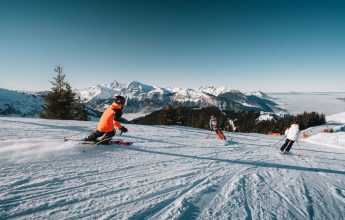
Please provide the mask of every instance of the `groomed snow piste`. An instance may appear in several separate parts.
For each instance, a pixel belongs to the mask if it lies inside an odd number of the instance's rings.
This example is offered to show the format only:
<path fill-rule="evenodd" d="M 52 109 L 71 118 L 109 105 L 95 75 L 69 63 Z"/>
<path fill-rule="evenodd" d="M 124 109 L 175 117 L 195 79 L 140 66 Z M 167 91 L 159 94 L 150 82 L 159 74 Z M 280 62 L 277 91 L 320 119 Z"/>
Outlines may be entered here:
<path fill-rule="evenodd" d="M 258 134 L 224 133 L 233 140 L 226 142 L 217 140 L 214 134 L 208 137 L 208 131 L 184 127 L 127 125 L 129 132 L 118 138 L 135 141 L 131 147 L 109 146 L 100 146 L 96 148 L 74 142 L 64 142 L 63 137 L 81 138 L 86 135 L 96 126 L 96 122 L 83 122 L 1 117 L 0 122 L 0 219 L 182 219 L 345 219 L 345 148 L 300 141 L 300 147 L 295 143 L 291 155 L 280 155 L 276 149 L 281 143 L 271 146 L 282 138 Z"/>

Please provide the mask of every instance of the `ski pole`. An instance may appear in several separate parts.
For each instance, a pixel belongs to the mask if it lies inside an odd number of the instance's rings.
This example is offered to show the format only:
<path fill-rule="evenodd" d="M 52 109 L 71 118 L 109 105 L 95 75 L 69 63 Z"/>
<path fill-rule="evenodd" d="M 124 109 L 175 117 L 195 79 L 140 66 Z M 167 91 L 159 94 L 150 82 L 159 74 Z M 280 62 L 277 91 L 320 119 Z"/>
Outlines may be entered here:
<path fill-rule="evenodd" d="M 68 137 L 64 137 L 65 139 L 69 139 L 70 138 L 78 135 L 84 133 L 84 131 L 83 131 L 76 133 Z M 88 131 L 90 130 L 94 130 L 92 129 L 88 129 Z"/>
<path fill-rule="evenodd" d="M 298 141 L 296 140 L 297 145 L 298 144 L 301 156 L 300 154 L 300 156 L 304 157 L 303 156 L 303 152 L 300 146 Z"/>
<path fill-rule="evenodd" d="M 206 138 L 208 139 L 210 136 L 212 132 L 212 130 L 210 130 L 210 131 Z"/>
<path fill-rule="evenodd" d="M 286 138 L 285 134 L 284 137 L 277 142 L 271 145 L 272 147 L 276 145 L 280 142 Z"/>
<path fill-rule="evenodd" d="M 83 133 L 84 132 L 79 132 L 77 133 L 67 137 L 63 137 L 65 141 L 67 140 L 71 140 L 71 138 L 75 136 Z"/>
<path fill-rule="evenodd" d="M 107 138 L 106 138 L 99 141 L 95 143 L 95 145 L 99 145 L 104 142 L 107 141 L 111 140 L 113 138 L 111 137 Z"/>
<path fill-rule="evenodd" d="M 77 135 L 82 134 L 84 132 L 79 132 L 77 133 L 72 135 L 68 138 L 73 137 Z"/>

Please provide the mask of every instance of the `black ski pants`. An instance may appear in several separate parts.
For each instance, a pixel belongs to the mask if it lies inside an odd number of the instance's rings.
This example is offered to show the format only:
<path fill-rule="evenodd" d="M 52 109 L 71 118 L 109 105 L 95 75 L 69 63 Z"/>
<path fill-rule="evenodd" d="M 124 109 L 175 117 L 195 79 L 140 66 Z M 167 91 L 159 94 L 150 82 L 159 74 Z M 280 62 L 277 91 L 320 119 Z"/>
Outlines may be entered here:
<path fill-rule="evenodd" d="M 289 152 L 294 142 L 294 141 L 288 139 L 287 138 L 285 142 L 280 149 L 280 151 L 285 152 Z"/>
<path fill-rule="evenodd" d="M 86 138 L 86 140 L 91 141 L 96 141 L 99 137 L 103 136 L 103 138 L 101 140 L 109 139 L 108 140 L 101 143 L 105 144 L 109 143 L 111 139 L 115 134 L 115 129 L 110 132 L 103 132 L 97 131 L 97 130 L 92 133 L 91 135 Z"/>

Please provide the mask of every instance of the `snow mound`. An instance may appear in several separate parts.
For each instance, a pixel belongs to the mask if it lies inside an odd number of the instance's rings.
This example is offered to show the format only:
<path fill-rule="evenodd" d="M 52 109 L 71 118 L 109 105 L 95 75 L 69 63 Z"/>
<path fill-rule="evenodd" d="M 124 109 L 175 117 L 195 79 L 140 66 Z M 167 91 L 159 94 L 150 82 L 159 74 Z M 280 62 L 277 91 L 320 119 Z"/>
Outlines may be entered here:
<path fill-rule="evenodd" d="M 342 112 L 342 113 L 330 115 L 326 116 L 326 121 L 329 123 L 340 123 L 345 124 L 345 112 Z"/>
<path fill-rule="evenodd" d="M 316 144 L 334 148 L 340 148 L 345 149 L 345 132 L 337 132 L 335 133 L 319 133 L 310 137 L 306 139 L 305 140 L 305 141 Z"/>

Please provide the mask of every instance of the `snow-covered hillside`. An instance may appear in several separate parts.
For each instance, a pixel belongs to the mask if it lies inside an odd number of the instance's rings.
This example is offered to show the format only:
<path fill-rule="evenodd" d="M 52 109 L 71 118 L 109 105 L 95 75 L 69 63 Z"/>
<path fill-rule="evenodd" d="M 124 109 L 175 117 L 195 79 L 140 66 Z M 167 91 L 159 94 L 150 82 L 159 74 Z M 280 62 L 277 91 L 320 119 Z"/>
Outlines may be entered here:
<path fill-rule="evenodd" d="M 280 155 L 272 144 L 277 142 L 282 138 L 256 134 L 225 133 L 232 141 L 224 142 L 216 139 L 214 134 L 208 137 L 208 131 L 184 127 L 127 125 L 129 132 L 120 139 L 135 141 L 131 147 L 107 146 L 93 147 L 76 143 L 63 141 L 63 136 L 76 138 L 85 136 L 97 125 L 93 122 L 60 121 L 36 119 L 0 117 L 0 219 L 194 219 L 345 219 L 345 147 L 340 146 L 336 148 L 299 140 L 300 150 L 297 144 L 293 146 L 292 155 Z"/>
<path fill-rule="evenodd" d="M 345 124 L 345 112 L 340 112 L 342 113 L 334 114 L 326 116 L 326 121 L 329 123 L 340 123 Z"/>
<path fill-rule="evenodd" d="M 345 112 L 342 112 L 342 113 L 326 116 L 326 120 L 327 122 L 326 124 L 306 129 L 306 130 L 302 132 L 311 136 L 310 137 L 304 140 L 312 143 L 319 144 L 333 148 L 345 148 Z M 330 132 L 323 132 L 328 129 L 332 129 L 333 132 L 329 133 Z"/>
<path fill-rule="evenodd" d="M 12 116 L 33 117 L 37 117 L 41 111 L 42 100 L 41 96 L 34 94 L 29 94 L 21 92 L 13 91 L 1 88 L 0 89 L 0 115 Z"/>

